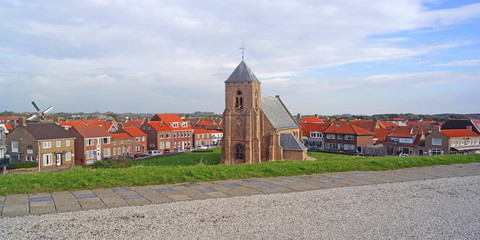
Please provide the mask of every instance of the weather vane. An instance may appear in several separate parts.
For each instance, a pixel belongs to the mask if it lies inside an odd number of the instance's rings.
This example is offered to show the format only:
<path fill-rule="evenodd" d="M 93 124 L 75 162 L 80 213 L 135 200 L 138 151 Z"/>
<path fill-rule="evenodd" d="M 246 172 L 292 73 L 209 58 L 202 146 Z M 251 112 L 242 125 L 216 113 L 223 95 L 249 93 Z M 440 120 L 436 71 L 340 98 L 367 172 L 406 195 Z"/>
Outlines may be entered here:
<path fill-rule="evenodd" d="M 244 50 L 246 49 L 244 45 L 244 43 L 242 40 L 242 47 L 238 49 L 241 49 L 242 51 L 242 62 L 244 59 Z"/>

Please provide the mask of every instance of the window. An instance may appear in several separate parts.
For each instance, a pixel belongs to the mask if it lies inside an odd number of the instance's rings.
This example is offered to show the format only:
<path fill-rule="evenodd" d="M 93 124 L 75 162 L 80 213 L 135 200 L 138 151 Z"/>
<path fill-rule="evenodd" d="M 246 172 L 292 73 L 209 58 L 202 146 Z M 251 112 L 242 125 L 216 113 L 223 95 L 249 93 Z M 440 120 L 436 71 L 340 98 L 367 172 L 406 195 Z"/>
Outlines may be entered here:
<path fill-rule="evenodd" d="M 236 159 L 243 160 L 244 158 L 244 150 L 242 145 L 241 144 L 237 144 L 236 147 Z"/>
<path fill-rule="evenodd" d="M 327 134 L 326 137 L 328 139 L 335 139 L 335 134 Z"/>
<path fill-rule="evenodd" d="M 177 133 L 174 133 L 173 136 L 175 138 L 177 138 Z"/>
<path fill-rule="evenodd" d="M 107 148 L 103 149 L 103 156 L 106 157 L 110 156 L 110 148 Z"/>
<path fill-rule="evenodd" d="M 115 148 L 113 148 L 113 155 L 117 155 L 117 149 Z"/>
<path fill-rule="evenodd" d="M 342 140 L 343 139 L 343 135 L 339 134 L 337 135 L 337 139 Z"/>
<path fill-rule="evenodd" d="M 399 150 L 400 153 L 407 154 L 411 156 L 413 153 L 413 149 L 411 148 L 404 147 L 400 147 Z"/>
<path fill-rule="evenodd" d="M 345 150 L 354 151 L 356 148 L 354 144 L 345 144 L 344 147 Z"/>
<path fill-rule="evenodd" d="M 161 149 L 165 148 L 165 146 L 164 142 L 160 142 L 159 145 L 160 150 Z"/>
<path fill-rule="evenodd" d="M 127 143 L 131 143 L 131 139 L 129 139 L 128 138 Z"/>
<path fill-rule="evenodd" d="M 142 136 L 142 141 L 145 141 L 145 136 Z"/>
<path fill-rule="evenodd" d="M 66 140 L 65 144 L 67 147 L 70 146 L 70 140 Z"/>
<path fill-rule="evenodd" d="M 65 161 L 71 161 L 72 157 L 72 153 L 70 152 L 66 152 L 65 157 Z"/>
<path fill-rule="evenodd" d="M 135 140 L 136 142 L 140 142 L 140 137 L 136 137 Z"/>
<path fill-rule="evenodd" d="M 163 139 L 164 137 L 164 135 L 163 134 L 159 134 L 159 139 Z"/>
<path fill-rule="evenodd" d="M 178 123 L 174 123 L 171 125 L 175 128 L 178 128 Z"/>
<path fill-rule="evenodd" d="M 345 140 L 354 140 L 354 135 L 345 135 Z"/>
<path fill-rule="evenodd" d="M 61 147 L 61 141 L 56 141 L 56 145 L 57 149 L 59 147 Z"/>
<path fill-rule="evenodd" d="M 89 146 L 95 145 L 94 144 L 94 140 L 96 139 L 87 139 L 86 141 L 86 145 Z"/>
<path fill-rule="evenodd" d="M 95 151 L 93 150 L 88 150 L 90 151 L 86 151 L 86 159 L 91 159 L 95 157 Z"/>
<path fill-rule="evenodd" d="M 170 148 L 170 141 L 166 141 L 168 142 L 165 142 L 165 148 Z"/>
<path fill-rule="evenodd" d="M 141 146 L 140 145 L 136 145 L 135 148 L 135 150 L 136 152 L 141 151 Z"/>
<path fill-rule="evenodd" d="M 156 144 L 152 143 L 148 145 L 150 146 L 148 147 L 154 148 L 156 146 L 154 145 Z"/>
<path fill-rule="evenodd" d="M 31 155 L 27 155 L 26 157 L 26 161 L 29 162 L 33 162 L 34 160 L 33 156 Z"/>
<path fill-rule="evenodd" d="M 443 155 L 444 151 L 441 149 L 432 149 L 431 152 L 432 155 Z"/>
<path fill-rule="evenodd" d="M 318 132 L 311 132 L 310 135 L 311 138 L 322 138 L 323 136 L 323 134 Z"/>
<path fill-rule="evenodd" d="M 238 110 L 242 110 L 243 108 L 243 97 L 236 97 L 235 105 L 235 109 Z"/>
<path fill-rule="evenodd" d="M 170 138 L 170 134 L 166 134 L 165 137 L 166 138 Z"/>
<path fill-rule="evenodd" d="M 188 125 L 185 121 L 183 124 L 182 122 L 182 127 L 187 127 Z"/>
<path fill-rule="evenodd" d="M 442 139 L 440 138 L 432 138 L 432 145 L 437 146 L 441 146 L 442 144 Z"/>
<path fill-rule="evenodd" d="M 51 142 L 43 142 L 43 147 L 44 149 L 51 148 L 52 147 Z"/>
<path fill-rule="evenodd" d="M 45 166 L 52 165 L 52 154 L 44 154 L 43 157 L 43 165 Z"/>
<path fill-rule="evenodd" d="M 110 142 L 110 138 L 103 138 L 103 143 L 105 144 L 109 144 Z"/>
<path fill-rule="evenodd" d="M 13 141 L 11 142 L 12 148 L 12 152 L 19 152 L 19 146 L 18 141 Z"/>
<path fill-rule="evenodd" d="M 113 145 L 116 145 L 117 143 L 118 142 L 114 140 L 113 143 Z"/>

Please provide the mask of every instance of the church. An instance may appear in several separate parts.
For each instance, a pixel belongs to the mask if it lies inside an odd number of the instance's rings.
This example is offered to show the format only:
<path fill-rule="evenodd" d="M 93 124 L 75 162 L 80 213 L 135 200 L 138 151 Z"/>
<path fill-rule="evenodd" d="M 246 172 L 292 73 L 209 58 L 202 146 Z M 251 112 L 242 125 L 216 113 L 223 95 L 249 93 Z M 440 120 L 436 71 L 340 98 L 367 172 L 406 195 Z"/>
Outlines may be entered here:
<path fill-rule="evenodd" d="M 300 128 L 278 95 L 274 97 L 268 96 L 261 96 L 261 83 L 243 60 L 241 62 L 225 82 L 225 109 L 223 115 L 224 123 L 222 143 L 222 164 L 231 164 L 256 163 L 274 161 L 297 160 L 306 160 L 307 156 L 307 150 L 301 141 L 301 133 Z"/>

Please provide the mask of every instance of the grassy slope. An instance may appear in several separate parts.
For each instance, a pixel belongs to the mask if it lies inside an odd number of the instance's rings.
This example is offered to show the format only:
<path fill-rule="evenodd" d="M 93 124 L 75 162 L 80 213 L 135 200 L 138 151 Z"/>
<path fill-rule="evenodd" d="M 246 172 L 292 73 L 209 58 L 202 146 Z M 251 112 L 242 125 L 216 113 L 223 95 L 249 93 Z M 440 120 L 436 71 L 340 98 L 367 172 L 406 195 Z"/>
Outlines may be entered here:
<path fill-rule="evenodd" d="M 13 174 L 0 177 L 0 195 L 20 193 L 50 192 L 59 191 L 72 191 L 80 189 L 89 189 L 134 186 L 189 182 L 193 182 L 258 177 L 286 176 L 330 172 L 387 170 L 413 167 L 463 163 L 480 162 L 480 155 L 435 156 L 429 157 L 359 157 L 320 153 L 308 153 L 319 160 L 311 161 L 271 162 L 259 164 L 229 165 L 217 165 L 220 160 L 219 149 L 212 153 L 188 153 L 135 161 L 135 166 L 129 168 L 111 169 L 103 169 L 77 168 L 64 172 L 41 173 L 35 174 Z"/>

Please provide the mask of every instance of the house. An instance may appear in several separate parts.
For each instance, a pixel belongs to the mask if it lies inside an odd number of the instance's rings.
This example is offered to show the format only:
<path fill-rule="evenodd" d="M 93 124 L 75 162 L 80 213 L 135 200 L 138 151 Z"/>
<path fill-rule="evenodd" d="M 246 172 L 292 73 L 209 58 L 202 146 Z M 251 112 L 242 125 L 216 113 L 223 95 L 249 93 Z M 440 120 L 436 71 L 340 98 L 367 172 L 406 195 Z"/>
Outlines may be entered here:
<path fill-rule="evenodd" d="M 468 126 L 470 126 L 472 131 L 473 131 L 476 133 L 480 134 L 480 120 L 468 119 L 456 119 L 454 120 L 449 120 L 442 124 L 441 127 L 442 130 L 451 129 L 467 129 Z"/>
<path fill-rule="evenodd" d="M 193 129 L 188 121 L 183 120 L 179 115 L 175 114 L 157 114 L 151 118 L 151 121 L 157 121 L 162 122 L 170 127 L 172 136 L 172 149 L 176 151 L 179 149 L 184 150 L 184 149 L 192 147 L 193 133 Z"/>
<path fill-rule="evenodd" d="M 75 159 L 76 165 L 90 165 L 97 161 L 107 157 L 112 157 L 111 146 L 111 136 L 103 127 L 96 125 L 92 126 L 73 126 L 69 131 L 72 135 L 76 137 L 75 142 Z"/>
<path fill-rule="evenodd" d="M 358 127 L 347 122 L 344 123 L 337 122 L 333 123 L 323 132 L 325 141 L 325 150 L 335 151 L 339 151 L 356 152 L 362 153 L 363 147 L 368 147 L 374 145 L 374 133 L 365 129 Z"/>
<path fill-rule="evenodd" d="M 375 128 L 380 129 L 394 129 L 400 125 L 395 124 L 397 123 L 392 122 L 384 121 L 386 122 L 378 121 Z"/>
<path fill-rule="evenodd" d="M 126 122 L 121 125 L 122 129 L 124 127 L 136 127 L 140 128 L 143 124 L 145 120 L 143 119 L 137 119 L 135 120 L 130 120 Z"/>
<path fill-rule="evenodd" d="M 456 154 L 476 154 L 480 153 L 480 135 L 472 130 L 472 125 L 466 125 L 466 129 L 443 129 L 438 126 L 434 128 L 433 132 L 426 135 L 425 140 L 425 148 L 428 149 L 428 154 L 431 155 Z"/>
<path fill-rule="evenodd" d="M 280 96 L 271 97 L 261 95 L 261 83 L 243 60 L 228 78 L 225 82 L 225 109 L 223 114 L 224 124 L 222 144 L 222 164 L 229 164 L 254 163 L 272 161 L 295 160 L 306 160 L 306 148 L 301 141 L 301 134 L 300 127 L 295 121 L 283 102 L 281 101 Z"/>
<path fill-rule="evenodd" d="M 70 167 L 75 165 L 74 159 L 75 153 L 75 137 L 65 130 L 59 125 L 55 123 L 32 123 L 26 124 L 23 118 L 20 121 L 19 126 L 12 130 L 7 137 L 8 154 L 10 155 L 10 163 L 29 162 L 39 162 L 39 170 L 44 169 L 61 168 Z"/>
<path fill-rule="evenodd" d="M 115 124 L 105 120 L 84 120 L 82 121 L 71 121 L 59 122 L 59 124 L 65 128 L 67 130 L 68 130 L 73 126 L 87 126 L 87 125 L 91 126 L 98 125 L 102 127 L 108 132 L 116 132 L 118 129 L 116 125 Z"/>
<path fill-rule="evenodd" d="M 384 144 L 384 152 L 389 156 L 393 155 L 398 156 L 398 155 L 405 156 L 424 156 L 425 152 L 424 136 L 422 131 L 416 133 L 413 128 L 400 128 L 393 130 L 386 136 L 386 140 Z"/>
<path fill-rule="evenodd" d="M 4 123 L 0 124 L 0 160 L 6 158 L 7 152 L 7 148 L 6 137 L 9 132 L 9 131 L 6 126 L 6 124 L 2 124 Z"/>
<path fill-rule="evenodd" d="M 141 130 L 137 127 L 123 127 L 122 129 L 117 132 L 122 133 L 126 133 L 132 137 L 132 144 L 131 149 L 132 149 L 128 155 L 133 155 L 139 153 L 146 153 L 147 151 L 147 134 Z"/>
<path fill-rule="evenodd" d="M 354 125 L 356 126 L 372 132 L 373 132 L 377 125 L 377 122 L 370 120 L 351 120 L 350 119 L 349 124 Z"/>
<path fill-rule="evenodd" d="M 324 150 L 324 131 L 329 127 L 331 123 L 327 122 L 328 123 L 298 123 L 300 127 L 302 134 L 302 139 L 305 145 L 308 149 L 319 150 Z"/>
<path fill-rule="evenodd" d="M 148 119 L 146 119 L 140 128 L 143 132 L 147 134 L 147 150 L 157 150 L 161 152 L 165 153 L 173 151 L 172 144 L 172 130 L 169 124 L 166 124 L 160 121 L 151 121 Z"/>
<path fill-rule="evenodd" d="M 219 145 L 222 137 L 224 133 L 214 130 L 198 129 L 194 129 L 193 140 L 193 146 L 196 147 L 204 145 Z"/>
<path fill-rule="evenodd" d="M 111 133 L 112 149 L 112 157 L 118 158 L 118 157 L 126 155 L 132 155 L 132 144 L 134 141 L 134 137 L 133 137 L 127 133 L 113 133 L 112 135 Z"/>

